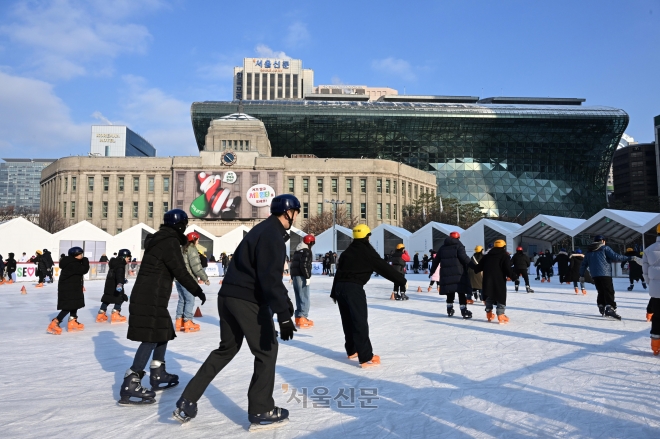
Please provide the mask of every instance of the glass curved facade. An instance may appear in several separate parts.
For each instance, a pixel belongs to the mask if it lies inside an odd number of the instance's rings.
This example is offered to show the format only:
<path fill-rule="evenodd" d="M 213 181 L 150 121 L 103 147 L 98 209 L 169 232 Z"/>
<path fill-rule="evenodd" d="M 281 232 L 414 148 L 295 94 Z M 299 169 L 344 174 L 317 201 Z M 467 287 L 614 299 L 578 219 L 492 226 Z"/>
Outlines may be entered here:
<path fill-rule="evenodd" d="M 614 151 L 628 123 L 628 115 L 622 110 L 605 107 L 530 105 L 401 103 L 385 102 L 258 101 L 243 101 L 242 111 L 261 120 L 266 127 L 274 156 L 288 156 L 292 154 L 313 154 L 322 158 L 380 158 L 398 161 L 436 174 L 439 195 L 455 197 L 462 201 L 479 203 L 488 215 L 527 218 L 540 213 L 562 216 L 586 218 L 605 207 L 607 175 Z M 192 124 L 199 149 L 204 150 L 204 140 L 211 120 L 236 112 L 240 102 L 195 102 L 191 108 Z"/>

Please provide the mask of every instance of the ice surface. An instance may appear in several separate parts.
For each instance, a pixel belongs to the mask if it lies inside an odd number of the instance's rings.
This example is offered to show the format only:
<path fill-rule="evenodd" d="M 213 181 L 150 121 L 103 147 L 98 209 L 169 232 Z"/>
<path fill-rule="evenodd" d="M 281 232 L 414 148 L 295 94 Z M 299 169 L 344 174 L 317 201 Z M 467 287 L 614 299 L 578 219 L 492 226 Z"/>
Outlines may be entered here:
<path fill-rule="evenodd" d="M 369 305 L 371 337 L 375 353 L 381 356 L 382 366 L 365 370 L 346 358 L 338 310 L 329 297 L 330 277 L 314 276 L 310 317 L 316 323 L 312 330 L 298 330 L 293 341 L 280 343 L 274 398 L 277 404 L 290 410 L 291 422 L 277 430 L 248 434 L 246 394 L 252 371 L 253 359 L 246 344 L 229 366 L 220 373 L 200 401 L 198 417 L 182 427 L 170 417 L 177 398 L 210 351 L 218 346 L 217 284 L 205 288 L 209 300 L 203 308 L 199 333 L 181 334 L 168 346 L 167 370 L 180 376 L 181 386 L 158 394 L 156 405 L 123 407 L 117 405 L 119 386 L 139 343 L 126 340 L 126 324 L 94 323 L 104 282 L 87 282 L 86 307 L 79 312 L 79 321 L 87 326 L 83 332 L 52 336 L 45 329 L 56 314 L 56 285 L 38 289 L 28 284 L 28 295 L 20 295 L 21 284 L 1 285 L 0 356 L 1 437 L 130 438 L 166 437 L 187 438 L 221 437 L 408 438 L 412 437 L 491 438 L 544 437 L 596 438 L 660 438 L 660 393 L 658 389 L 659 358 L 650 354 L 649 325 L 644 319 L 648 295 L 637 283 L 633 292 L 626 292 L 627 279 L 615 279 L 621 322 L 604 319 L 598 314 L 593 286 L 588 285 L 588 296 L 575 295 L 572 286 L 533 282 L 534 294 L 515 293 L 509 283 L 509 326 L 486 322 L 482 305 L 471 305 L 474 319 L 447 318 L 444 297 L 426 291 L 426 275 L 409 275 L 410 301 L 390 302 L 391 283 L 374 277 L 366 287 Z M 370 401 L 377 409 L 360 408 L 359 395 L 377 388 L 378 399 Z M 325 386 L 331 399 L 328 408 L 313 407 L 312 392 L 325 393 Z M 351 404 L 351 389 L 355 389 L 355 408 L 339 408 Z M 170 302 L 170 313 L 176 309 L 176 290 Z M 300 402 L 291 399 L 294 389 Z M 423 293 L 416 293 L 417 286 L 423 286 Z"/>

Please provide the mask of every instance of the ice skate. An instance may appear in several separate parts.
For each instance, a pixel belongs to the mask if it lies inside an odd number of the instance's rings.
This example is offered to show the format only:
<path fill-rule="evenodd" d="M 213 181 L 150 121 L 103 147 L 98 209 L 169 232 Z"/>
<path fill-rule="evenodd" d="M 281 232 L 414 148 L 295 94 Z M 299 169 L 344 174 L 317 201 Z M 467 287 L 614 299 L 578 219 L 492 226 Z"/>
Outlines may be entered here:
<path fill-rule="evenodd" d="M 122 316 L 118 310 L 113 310 L 111 314 L 111 323 L 124 323 L 127 321 L 126 317 Z"/>
<path fill-rule="evenodd" d="M 430 293 L 432 288 L 430 285 L 427 289 L 427 293 L 428 291 Z"/>
<path fill-rule="evenodd" d="M 529 293 L 534 293 L 534 291 L 528 284 L 526 287 L 526 292 Z"/>
<path fill-rule="evenodd" d="M 467 299 L 466 302 L 468 304 L 474 304 L 474 300 L 470 299 Z"/>
<path fill-rule="evenodd" d="M 175 320 L 174 328 L 175 326 L 175 331 L 182 331 L 183 329 L 183 319 L 184 318 L 180 317 Z"/>
<path fill-rule="evenodd" d="M 627 289 L 628 291 L 632 291 L 634 287 L 634 284 L 631 284 Z"/>
<path fill-rule="evenodd" d="M 578 287 L 575 287 L 574 290 L 576 295 L 579 294 L 579 290 Z"/>
<path fill-rule="evenodd" d="M 43 288 L 44 286 L 44 284 L 42 283 L 37 283 L 39 284 L 35 285 L 35 288 Z"/>
<path fill-rule="evenodd" d="M 393 293 L 394 295 L 394 299 L 398 301 L 402 300 L 401 297 L 402 296 L 398 293 Z"/>
<path fill-rule="evenodd" d="M 352 360 L 353 359 L 357 359 L 358 357 L 358 353 L 354 353 L 352 354 L 347 356 L 347 358 Z"/>
<path fill-rule="evenodd" d="M 502 314 L 501 315 L 497 315 L 499 324 L 501 325 L 503 324 L 507 324 L 509 323 L 509 319 L 506 315 Z"/>
<path fill-rule="evenodd" d="M 56 318 L 52 320 L 47 329 L 47 333 L 49 333 L 55 335 L 61 335 L 62 331 L 62 328 L 60 327 L 60 323 Z"/>
<path fill-rule="evenodd" d="M 660 354 L 660 338 L 651 338 L 651 347 L 654 355 L 656 356 Z"/>
<path fill-rule="evenodd" d="M 394 292 L 392 292 L 391 295 L 390 300 L 396 300 L 396 296 Z"/>
<path fill-rule="evenodd" d="M 108 318 L 105 311 L 100 311 L 97 313 L 96 322 L 97 323 L 103 323 L 108 321 Z"/>
<path fill-rule="evenodd" d="M 403 292 L 400 295 L 400 300 L 409 300 L 409 297 L 405 294 L 407 293 Z"/>
<path fill-rule="evenodd" d="M 364 368 L 374 367 L 380 365 L 381 363 L 380 358 L 379 356 L 374 354 L 371 360 L 368 361 L 360 364 L 361 367 Z"/>
<path fill-rule="evenodd" d="M 519 285 L 516 284 L 515 287 L 515 292 L 517 293 L 519 289 Z"/>
<path fill-rule="evenodd" d="M 543 278 L 541 279 L 541 283 L 543 283 L 547 281 L 545 280 L 547 279 Z"/>
<path fill-rule="evenodd" d="M 128 369 L 125 375 L 120 392 L 120 400 L 117 402 L 122 405 L 134 405 L 151 404 L 155 402 L 155 392 L 147 389 L 141 386 L 141 379 L 145 376 L 145 371 L 135 372 L 130 369 Z M 135 400 L 130 398 L 139 398 L 139 400 Z"/>
<path fill-rule="evenodd" d="M 615 309 L 611 308 L 609 305 L 605 307 L 604 314 L 606 317 L 611 318 L 618 320 L 621 320 L 621 316 L 617 314 Z"/>
<path fill-rule="evenodd" d="M 297 327 L 305 329 L 306 328 L 310 328 L 314 326 L 313 321 L 310 320 L 304 317 L 299 317 L 295 319 L 295 324 Z"/>
<path fill-rule="evenodd" d="M 464 319 L 471 319 L 472 317 L 472 312 L 470 311 L 465 307 L 461 307 L 461 314 Z"/>
<path fill-rule="evenodd" d="M 179 377 L 173 374 L 169 374 L 165 369 L 165 361 L 152 360 L 150 364 L 150 379 L 151 391 L 159 391 L 174 387 L 179 384 Z M 160 387 L 161 383 L 165 386 Z"/>
<path fill-rule="evenodd" d="M 78 322 L 76 317 L 69 317 L 67 328 L 68 332 L 79 331 L 80 331 L 84 330 L 84 325 L 79 323 Z"/>
<path fill-rule="evenodd" d="M 196 324 L 191 320 L 184 320 L 183 327 L 183 332 L 186 333 L 192 332 L 196 332 L 200 330 L 200 325 Z"/>
<path fill-rule="evenodd" d="M 585 295 L 587 294 L 587 290 L 586 289 L 582 289 L 582 294 Z"/>
<path fill-rule="evenodd" d="M 280 427 L 288 423 L 289 410 L 282 408 L 276 407 L 269 412 L 255 415 L 249 414 L 248 419 L 251 424 L 249 428 L 250 432 L 260 431 L 272 429 Z"/>
<path fill-rule="evenodd" d="M 647 288 L 647 287 L 646 283 L 642 282 L 642 286 L 645 291 Z"/>
<path fill-rule="evenodd" d="M 449 317 L 451 317 L 453 316 L 455 312 L 453 308 L 453 305 L 447 305 L 447 313 Z"/>
<path fill-rule="evenodd" d="M 551 278 L 548 278 L 547 281 L 549 284 L 551 282 Z"/>
<path fill-rule="evenodd" d="M 182 423 L 186 423 L 197 416 L 197 403 L 189 401 L 181 397 L 176 404 L 176 408 L 173 413 L 174 419 Z"/>
<path fill-rule="evenodd" d="M 653 315 L 653 313 L 646 313 L 646 320 L 647 322 L 651 322 Z"/>
<path fill-rule="evenodd" d="M 14 283 L 12 279 L 8 279 L 10 280 L 6 281 L 7 284 L 13 284 Z"/>
<path fill-rule="evenodd" d="M 487 311 L 486 314 L 487 321 L 490 322 L 494 319 L 494 314 L 491 309 L 491 311 Z"/>
<path fill-rule="evenodd" d="M 605 312 L 605 306 L 599 304 L 598 306 L 600 314 L 602 315 L 600 316 L 604 316 Z"/>

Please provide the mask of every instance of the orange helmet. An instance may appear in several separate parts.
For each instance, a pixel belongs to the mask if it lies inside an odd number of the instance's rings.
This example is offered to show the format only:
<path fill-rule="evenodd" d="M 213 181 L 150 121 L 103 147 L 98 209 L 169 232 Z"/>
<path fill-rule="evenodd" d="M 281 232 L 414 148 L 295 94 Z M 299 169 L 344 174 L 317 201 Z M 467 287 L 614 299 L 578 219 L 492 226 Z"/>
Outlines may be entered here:
<path fill-rule="evenodd" d="M 460 237 L 460 233 L 456 231 L 452 232 L 450 234 L 451 239 L 452 238 L 459 239 Z"/>
<path fill-rule="evenodd" d="M 315 239 L 314 235 L 310 234 L 307 234 L 303 239 L 303 243 L 307 245 L 310 245 L 310 243 L 315 243 Z"/>
<path fill-rule="evenodd" d="M 187 233 L 187 238 L 188 242 L 192 242 L 196 240 L 199 240 L 200 236 L 200 234 L 196 232 L 192 232 L 188 234 Z"/>

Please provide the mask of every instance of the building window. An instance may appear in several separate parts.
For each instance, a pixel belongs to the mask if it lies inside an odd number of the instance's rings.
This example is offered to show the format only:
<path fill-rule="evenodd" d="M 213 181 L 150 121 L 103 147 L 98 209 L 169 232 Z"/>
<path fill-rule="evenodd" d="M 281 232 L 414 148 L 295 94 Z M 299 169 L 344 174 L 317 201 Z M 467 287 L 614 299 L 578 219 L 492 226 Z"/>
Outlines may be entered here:
<path fill-rule="evenodd" d="M 360 179 L 360 192 L 362 193 L 366 193 L 367 181 L 366 179 Z"/>
<path fill-rule="evenodd" d="M 415 198 L 418 198 L 418 185 L 415 185 L 414 188 L 414 192 Z"/>
<path fill-rule="evenodd" d="M 393 207 L 393 219 L 396 220 L 397 218 L 397 204 L 394 204 Z"/>
<path fill-rule="evenodd" d="M 366 220 L 367 216 L 366 207 L 366 203 L 360 203 L 360 218 Z"/>
<path fill-rule="evenodd" d="M 163 180 L 163 192 L 168 194 L 169 190 L 170 181 L 169 177 L 164 177 Z"/>
<path fill-rule="evenodd" d="M 108 192 L 109 190 L 109 177 L 103 177 L 103 190 L 104 192 Z"/>
<path fill-rule="evenodd" d="M 133 177 L 133 190 L 134 192 L 138 192 L 139 190 L 139 177 Z"/>
<path fill-rule="evenodd" d="M 117 228 L 116 230 L 116 234 L 118 234 L 122 232 L 122 228 Z"/>
<path fill-rule="evenodd" d="M 247 152 L 250 148 L 250 142 L 249 140 L 245 140 L 245 149 Z"/>
<path fill-rule="evenodd" d="M 149 193 L 153 193 L 155 189 L 155 177 L 148 177 L 148 189 Z"/>
<path fill-rule="evenodd" d="M 76 204 L 75 200 L 74 202 L 73 200 L 71 203 L 71 218 L 75 218 Z"/>
<path fill-rule="evenodd" d="M 120 192 L 124 192 L 124 177 L 122 176 L 123 177 L 118 177 L 118 191 Z"/>
<path fill-rule="evenodd" d="M 177 208 L 179 209 L 183 209 L 183 200 L 177 200 Z"/>
<path fill-rule="evenodd" d="M 153 218 L 153 213 L 154 207 L 153 202 L 148 202 L 148 206 L 147 217 L 149 218 Z"/>
<path fill-rule="evenodd" d="M 67 214 L 67 202 L 63 202 L 63 217 L 66 218 Z"/>
<path fill-rule="evenodd" d="M 385 211 L 386 219 L 390 220 L 390 207 L 391 207 L 390 203 L 387 203 L 386 206 L 386 213 Z"/>
<path fill-rule="evenodd" d="M 352 193 L 352 179 L 346 179 L 346 193 Z"/>
<path fill-rule="evenodd" d="M 393 194 L 396 195 L 397 193 L 397 182 L 395 179 L 393 182 Z"/>
<path fill-rule="evenodd" d="M 324 192 L 323 191 L 323 178 L 317 178 L 317 191 L 320 193 Z"/>
<path fill-rule="evenodd" d="M 102 218 L 108 218 L 108 202 L 106 201 L 105 200 L 102 204 Z"/>
<path fill-rule="evenodd" d="M 309 193 L 309 180 L 308 178 L 304 178 L 303 181 L 303 193 Z"/>
<path fill-rule="evenodd" d="M 224 150 L 226 147 L 226 142 L 227 142 L 226 140 L 222 140 L 222 146 Z"/>
<path fill-rule="evenodd" d="M 349 217 L 353 216 L 352 215 L 352 203 L 346 203 L 346 215 Z"/>
<path fill-rule="evenodd" d="M 408 197 L 412 198 L 412 183 L 408 183 Z"/>
<path fill-rule="evenodd" d="M 88 189 L 89 191 L 93 191 L 94 189 L 94 177 L 88 177 Z"/>
<path fill-rule="evenodd" d="M 376 184 L 377 182 L 377 193 L 382 193 L 382 181 L 381 179 L 377 179 Z"/>
<path fill-rule="evenodd" d="M 132 217 L 133 218 L 135 219 L 138 218 L 138 202 L 133 202 Z"/>
<path fill-rule="evenodd" d="M 118 202 L 117 213 L 117 218 L 123 218 L 123 202 Z"/>
<path fill-rule="evenodd" d="M 338 179 L 334 178 L 332 179 L 331 180 L 331 190 L 333 194 L 336 194 L 338 191 Z"/>
<path fill-rule="evenodd" d="M 378 220 L 382 220 L 382 203 L 377 203 L 377 218 Z"/>
<path fill-rule="evenodd" d="M 385 193 L 388 194 L 390 193 L 390 180 L 386 180 L 385 185 Z"/>
<path fill-rule="evenodd" d="M 309 203 L 303 203 L 303 218 L 305 218 L 305 219 L 309 217 Z"/>
<path fill-rule="evenodd" d="M 182 192 L 184 191 L 185 183 L 185 174 L 178 174 L 177 177 L 177 191 Z"/>
<path fill-rule="evenodd" d="M 294 192 L 295 178 L 289 178 L 288 181 L 288 190 L 291 194 L 292 193 Z"/>
<path fill-rule="evenodd" d="M 75 192 L 77 188 L 77 177 L 72 177 L 71 180 L 71 188 L 72 192 Z"/>
<path fill-rule="evenodd" d="M 252 206 L 251 211 L 251 217 L 253 218 L 257 218 L 258 214 L 258 208 L 256 206 Z"/>
<path fill-rule="evenodd" d="M 169 209 L 169 203 L 167 202 L 163 202 L 163 213 L 167 212 Z"/>
<path fill-rule="evenodd" d="M 323 203 L 317 203 L 317 215 L 321 215 L 323 212 Z"/>
<path fill-rule="evenodd" d="M 92 201 L 88 201 L 87 204 L 87 218 L 91 219 L 93 216 L 93 203 Z"/>
<path fill-rule="evenodd" d="M 64 180 L 64 193 L 67 193 L 68 185 L 68 177 L 65 177 Z"/>

